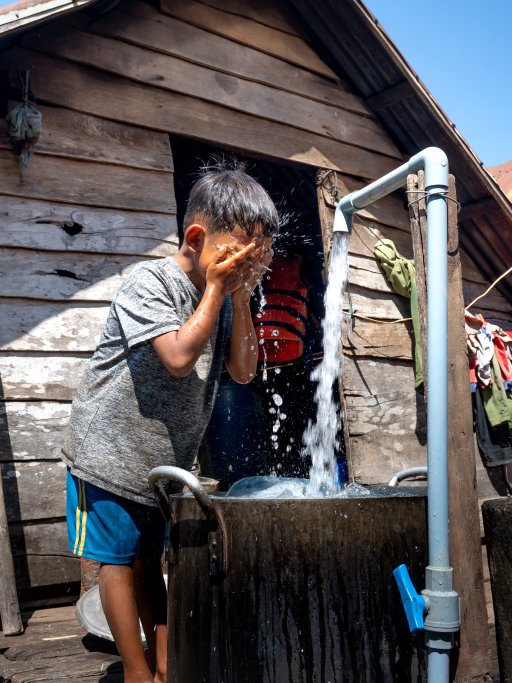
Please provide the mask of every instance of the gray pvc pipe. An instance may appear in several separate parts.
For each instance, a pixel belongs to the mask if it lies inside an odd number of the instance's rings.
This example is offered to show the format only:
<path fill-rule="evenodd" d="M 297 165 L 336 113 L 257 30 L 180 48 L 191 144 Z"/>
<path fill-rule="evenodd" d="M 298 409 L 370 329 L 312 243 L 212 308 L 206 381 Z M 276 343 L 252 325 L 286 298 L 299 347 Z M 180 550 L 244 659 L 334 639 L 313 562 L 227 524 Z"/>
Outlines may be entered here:
<path fill-rule="evenodd" d="M 429 566 L 435 570 L 447 570 L 450 575 L 444 586 L 438 586 L 438 590 L 453 594 L 451 590 L 451 571 L 449 562 L 448 479 L 447 331 L 447 221 L 448 161 L 444 152 L 433 146 L 420 152 L 403 165 L 369 185 L 344 197 L 336 207 L 334 220 L 333 231 L 350 231 L 352 214 L 404 185 L 409 174 L 424 168 L 427 212 L 427 296 L 428 344 L 427 361 L 428 383 L 427 443 L 428 477 L 428 530 Z M 428 683 L 448 683 L 450 640 L 450 634 L 432 630 L 432 646 L 428 646 Z M 428 618 L 426 624 L 427 646 L 429 641 Z M 432 591 L 433 586 L 427 586 L 426 594 Z M 437 647 L 433 644 L 436 638 L 441 647 Z"/>
<path fill-rule="evenodd" d="M 398 472 L 392 477 L 388 484 L 388 486 L 396 487 L 400 482 L 406 479 L 428 474 L 428 467 L 424 466 L 418 466 L 405 469 Z"/>

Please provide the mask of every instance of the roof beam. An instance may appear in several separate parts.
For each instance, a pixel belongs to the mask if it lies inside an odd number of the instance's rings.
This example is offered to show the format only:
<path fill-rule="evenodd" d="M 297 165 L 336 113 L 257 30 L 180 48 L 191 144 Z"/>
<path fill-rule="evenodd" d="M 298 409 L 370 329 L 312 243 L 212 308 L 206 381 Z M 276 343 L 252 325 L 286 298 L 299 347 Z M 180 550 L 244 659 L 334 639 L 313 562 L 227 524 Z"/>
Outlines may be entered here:
<path fill-rule="evenodd" d="M 397 84 L 365 99 L 365 103 L 374 111 L 378 111 L 386 107 L 394 104 L 408 97 L 414 96 L 414 93 L 409 82 L 407 81 L 402 81 Z"/>

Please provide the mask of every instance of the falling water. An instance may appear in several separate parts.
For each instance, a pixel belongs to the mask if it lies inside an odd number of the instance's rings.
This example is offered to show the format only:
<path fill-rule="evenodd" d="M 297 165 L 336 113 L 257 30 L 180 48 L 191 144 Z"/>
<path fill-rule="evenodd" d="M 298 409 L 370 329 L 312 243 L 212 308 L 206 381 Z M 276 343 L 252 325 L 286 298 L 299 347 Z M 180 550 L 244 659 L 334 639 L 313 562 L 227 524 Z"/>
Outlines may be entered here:
<path fill-rule="evenodd" d="M 343 305 L 348 275 L 348 233 L 336 232 L 333 236 L 328 282 L 325 297 L 325 316 L 322 323 L 324 352 L 323 359 L 311 374 L 311 379 L 318 382 L 314 398 L 317 406 L 316 422 L 310 421 L 303 435 L 303 441 L 306 453 L 310 455 L 312 462 L 310 473 L 309 496 L 321 496 L 335 494 L 339 489 L 336 473 L 336 458 L 335 453 L 338 429 L 338 419 L 337 408 L 333 398 L 333 384 L 341 373 L 341 328 L 343 313 Z"/>
<path fill-rule="evenodd" d="M 259 332 L 260 338 L 257 343 L 262 347 L 263 357 L 262 378 L 265 383 L 267 380 L 267 351 L 265 345 L 265 340 L 263 339 L 264 331 L 263 325 L 258 328 Z M 266 301 L 262 284 L 261 285 L 261 281 L 258 285 L 259 299 L 259 309 L 256 315 L 257 318 L 261 318 L 263 313 L 264 308 L 267 302 Z"/>

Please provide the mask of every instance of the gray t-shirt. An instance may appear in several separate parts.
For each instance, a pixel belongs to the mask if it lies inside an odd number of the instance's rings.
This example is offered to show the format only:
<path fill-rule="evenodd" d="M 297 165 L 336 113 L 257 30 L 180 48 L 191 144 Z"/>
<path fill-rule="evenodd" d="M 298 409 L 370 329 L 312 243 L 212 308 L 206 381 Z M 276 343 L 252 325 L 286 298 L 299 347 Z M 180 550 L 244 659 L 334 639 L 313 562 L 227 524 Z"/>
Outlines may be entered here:
<path fill-rule="evenodd" d="M 202 296 L 178 264 L 171 257 L 158 260 L 143 262 L 126 279 L 115 294 L 105 328 L 96 351 L 88 363 L 74 400 L 62 451 L 64 460 L 78 477 L 133 501 L 149 505 L 156 504 L 147 484 L 148 474 L 154 466 L 175 465 L 190 470 L 211 414 L 231 330 L 231 309 L 229 296 L 225 302 L 210 339 L 191 373 L 183 378 L 172 376 L 163 365 L 149 340 L 158 335 L 179 329 L 184 322 L 192 316 Z"/>

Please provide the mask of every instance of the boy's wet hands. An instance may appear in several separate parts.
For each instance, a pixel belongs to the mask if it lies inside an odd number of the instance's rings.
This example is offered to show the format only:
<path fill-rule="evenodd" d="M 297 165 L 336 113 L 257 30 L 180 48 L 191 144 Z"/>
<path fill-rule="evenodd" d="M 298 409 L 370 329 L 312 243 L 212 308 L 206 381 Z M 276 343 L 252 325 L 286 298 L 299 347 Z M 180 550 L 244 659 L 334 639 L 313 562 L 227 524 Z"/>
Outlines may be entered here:
<path fill-rule="evenodd" d="M 250 253 L 247 259 L 249 266 L 244 278 L 243 282 L 240 287 L 232 292 L 232 299 L 234 304 L 241 303 L 247 303 L 256 287 L 261 281 L 264 275 L 269 269 L 268 267 L 273 257 L 273 250 L 268 246 L 264 245 L 260 245 Z"/>
<path fill-rule="evenodd" d="M 251 261 L 250 255 L 258 249 L 253 241 L 241 249 L 225 246 L 219 249 L 217 254 L 208 267 L 206 274 L 207 283 L 219 286 L 225 294 L 234 292 L 243 285 L 253 267 Z"/>

